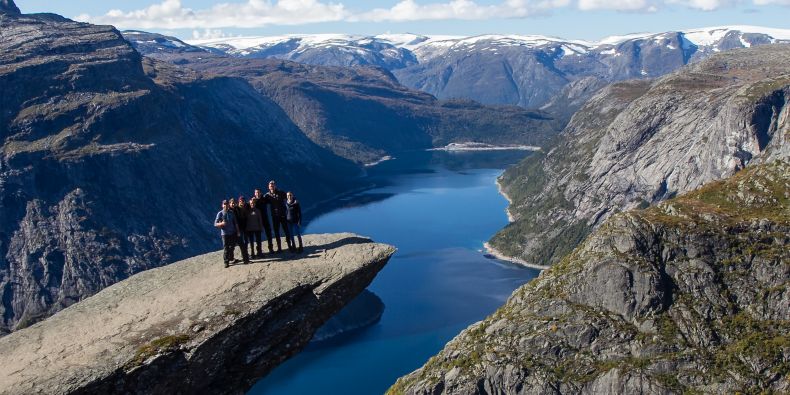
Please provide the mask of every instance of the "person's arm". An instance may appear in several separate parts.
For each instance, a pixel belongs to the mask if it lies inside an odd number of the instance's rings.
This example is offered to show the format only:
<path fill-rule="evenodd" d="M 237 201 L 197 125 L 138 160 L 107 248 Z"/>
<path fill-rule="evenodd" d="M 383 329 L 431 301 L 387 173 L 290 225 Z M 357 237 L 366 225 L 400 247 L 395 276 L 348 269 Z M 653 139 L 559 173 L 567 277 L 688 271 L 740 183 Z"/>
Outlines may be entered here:
<path fill-rule="evenodd" d="M 300 202 L 296 204 L 297 223 L 301 228 L 302 218 L 302 214 Z"/>
<path fill-rule="evenodd" d="M 222 216 L 222 212 L 218 212 L 217 216 L 216 216 L 214 224 L 216 228 L 221 228 L 224 226 L 224 222 Z"/>

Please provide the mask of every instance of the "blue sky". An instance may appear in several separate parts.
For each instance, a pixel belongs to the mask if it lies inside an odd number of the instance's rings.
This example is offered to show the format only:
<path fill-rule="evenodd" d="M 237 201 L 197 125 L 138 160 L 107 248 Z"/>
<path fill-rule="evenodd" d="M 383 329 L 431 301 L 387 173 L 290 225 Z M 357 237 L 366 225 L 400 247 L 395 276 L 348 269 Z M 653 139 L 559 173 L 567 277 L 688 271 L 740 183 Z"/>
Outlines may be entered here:
<path fill-rule="evenodd" d="M 541 34 L 573 39 L 595 40 L 606 36 L 640 32 L 655 32 L 721 25 L 752 25 L 790 29 L 790 0 L 439 0 L 404 0 L 382 1 L 341 0 L 152 0 L 113 2 L 102 0 L 75 0 L 54 2 L 50 0 L 16 0 L 17 5 L 25 12 L 53 12 L 75 19 L 115 25 L 122 29 L 138 29 L 175 35 L 185 40 L 197 35 L 272 35 L 294 33 L 341 33 L 356 34 L 403 33 L 465 35 L 487 34 Z"/>

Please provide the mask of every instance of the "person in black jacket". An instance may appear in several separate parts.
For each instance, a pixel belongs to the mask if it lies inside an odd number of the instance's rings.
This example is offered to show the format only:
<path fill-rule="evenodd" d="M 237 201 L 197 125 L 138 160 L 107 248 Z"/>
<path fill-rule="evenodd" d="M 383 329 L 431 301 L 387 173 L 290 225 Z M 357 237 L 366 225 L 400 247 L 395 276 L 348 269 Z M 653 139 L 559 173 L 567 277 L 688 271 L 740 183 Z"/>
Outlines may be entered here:
<path fill-rule="evenodd" d="M 280 226 L 283 229 L 290 252 L 295 252 L 295 249 L 291 243 L 291 237 L 287 226 L 286 211 L 286 193 L 276 188 L 276 184 L 273 180 L 268 183 L 269 192 L 266 194 L 266 198 L 270 207 L 273 227 L 274 232 L 277 243 L 277 251 L 278 253 L 282 252 L 280 236 Z"/>
<path fill-rule="evenodd" d="M 286 218 L 290 234 L 291 241 L 291 245 L 295 247 L 296 245 L 293 237 L 297 237 L 299 242 L 298 251 L 299 253 L 303 252 L 303 246 L 301 234 L 301 223 L 302 217 L 300 204 L 295 198 L 292 192 L 287 192 L 286 211 Z"/>
<path fill-rule="evenodd" d="M 268 199 L 263 195 L 260 189 L 255 189 L 254 194 L 254 198 L 256 201 L 256 206 L 260 211 L 262 215 L 263 229 L 266 235 L 269 253 L 273 253 L 272 232 L 267 207 L 268 203 Z M 258 257 L 262 257 L 262 254 Z"/>
<path fill-rule="evenodd" d="M 261 235 L 263 227 L 263 214 L 257 206 L 257 202 L 254 197 L 250 199 L 247 214 L 245 231 L 250 251 L 250 256 L 254 258 L 259 258 L 263 257 L 261 241 Z M 255 249 L 257 246 L 257 255 Z"/>
<path fill-rule="evenodd" d="M 235 240 L 238 246 L 241 250 L 242 259 L 244 264 L 250 263 L 249 257 L 244 243 L 241 238 L 241 229 L 239 216 L 240 211 L 234 199 L 228 199 L 229 205 L 229 210 L 233 213 L 236 220 L 237 231 L 236 235 Z"/>
<path fill-rule="evenodd" d="M 249 208 L 243 196 L 239 196 L 235 210 L 237 215 L 238 223 L 241 230 L 239 238 L 239 242 L 243 249 L 247 250 L 247 245 L 249 241 L 245 231 L 246 227 L 248 212 Z"/>

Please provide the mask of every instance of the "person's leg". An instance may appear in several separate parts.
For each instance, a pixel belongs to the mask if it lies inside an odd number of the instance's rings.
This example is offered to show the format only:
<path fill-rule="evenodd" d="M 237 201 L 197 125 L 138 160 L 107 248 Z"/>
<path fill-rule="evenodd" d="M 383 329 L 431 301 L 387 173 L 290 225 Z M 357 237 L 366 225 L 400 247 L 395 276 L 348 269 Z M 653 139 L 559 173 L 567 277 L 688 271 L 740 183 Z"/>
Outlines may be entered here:
<path fill-rule="evenodd" d="M 294 231 L 292 231 L 292 233 L 296 233 L 296 238 L 297 236 L 299 244 L 298 248 L 298 252 L 302 252 L 303 250 L 302 234 L 301 230 L 301 226 L 298 224 L 294 224 Z"/>
<path fill-rule="evenodd" d="M 273 251 L 272 234 L 271 225 L 266 214 L 263 217 L 263 227 L 266 235 L 269 253 L 272 253 Z"/>
<path fill-rule="evenodd" d="M 277 252 L 281 252 L 280 228 L 280 223 L 279 218 L 275 217 L 273 219 L 272 217 L 272 222 L 274 233 L 274 237 L 276 240 L 277 248 Z"/>
<path fill-rule="evenodd" d="M 303 252 L 303 246 L 300 226 L 296 223 L 289 223 L 289 230 L 291 234 L 292 245 L 296 248 L 296 244 L 295 239 L 297 239 L 299 243 L 297 250 L 297 252 Z"/>
<path fill-rule="evenodd" d="M 232 252 L 233 248 L 235 248 L 232 242 L 228 235 L 222 235 L 223 251 L 223 255 L 224 267 L 228 267 L 230 262 L 232 261 Z"/>
<path fill-rule="evenodd" d="M 262 237 L 261 231 L 256 231 L 252 233 L 256 241 L 257 254 L 258 258 L 263 257 L 261 235 Z"/>
<path fill-rule="evenodd" d="M 244 230 L 241 230 L 238 234 L 238 242 L 242 249 L 246 251 L 247 242 L 246 238 L 246 234 Z"/>
<path fill-rule="evenodd" d="M 295 246 L 294 239 L 294 228 L 295 224 L 286 221 L 287 227 L 289 232 L 288 237 L 288 241 L 289 249 L 291 249 L 293 245 L 294 246 Z"/>
<path fill-rule="evenodd" d="M 293 243 L 293 239 L 290 231 L 289 230 L 288 223 L 285 217 L 281 217 L 280 219 L 285 235 L 288 249 L 292 252 L 295 252 L 295 248 Z"/>
<path fill-rule="evenodd" d="M 250 231 L 245 231 L 245 236 L 247 247 L 249 247 L 249 253 L 248 253 L 250 257 L 254 257 L 255 255 L 254 246 L 255 248 L 254 241 L 254 232 Z"/>
<path fill-rule="evenodd" d="M 230 235 L 227 235 L 227 241 L 229 252 L 229 262 L 232 263 L 236 260 L 235 257 L 235 248 L 237 244 L 237 236 L 234 234 Z"/>
<path fill-rule="evenodd" d="M 249 262 L 249 258 L 245 243 L 243 237 L 240 236 L 238 240 L 238 245 L 241 251 L 242 259 L 243 263 L 247 263 Z"/>

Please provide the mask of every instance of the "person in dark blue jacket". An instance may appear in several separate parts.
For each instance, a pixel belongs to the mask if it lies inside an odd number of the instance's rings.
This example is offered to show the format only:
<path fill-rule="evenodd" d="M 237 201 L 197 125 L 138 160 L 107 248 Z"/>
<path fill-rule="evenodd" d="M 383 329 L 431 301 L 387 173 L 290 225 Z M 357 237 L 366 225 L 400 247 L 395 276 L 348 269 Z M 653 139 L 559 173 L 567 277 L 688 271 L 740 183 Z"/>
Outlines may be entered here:
<path fill-rule="evenodd" d="M 236 261 L 234 257 L 234 249 L 238 242 L 237 240 L 237 236 L 240 232 L 240 230 L 234 214 L 227 200 L 222 200 L 222 209 L 217 213 L 214 224 L 216 228 L 220 229 L 224 252 L 223 257 L 225 267 L 228 268 L 230 263 Z"/>
<path fill-rule="evenodd" d="M 286 218 L 290 235 L 291 245 L 295 247 L 294 237 L 298 238 L 299 245 L 297 250 L 299 253 L 303 252 L 303 247 L 301 229 L 301 224 L 302 216 L 300 204 L 295 198 L 292 192 L 287 192 L 286 211 Z"/>

